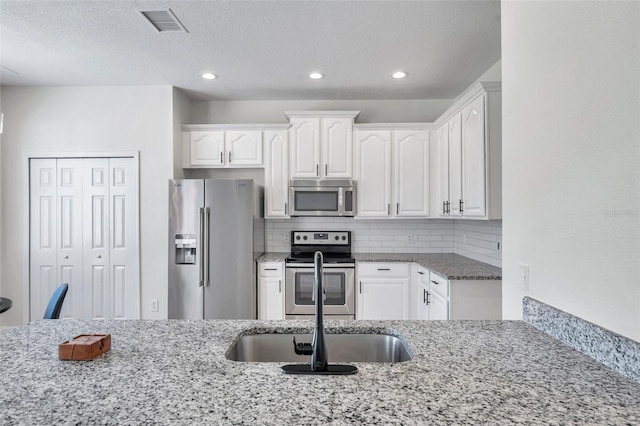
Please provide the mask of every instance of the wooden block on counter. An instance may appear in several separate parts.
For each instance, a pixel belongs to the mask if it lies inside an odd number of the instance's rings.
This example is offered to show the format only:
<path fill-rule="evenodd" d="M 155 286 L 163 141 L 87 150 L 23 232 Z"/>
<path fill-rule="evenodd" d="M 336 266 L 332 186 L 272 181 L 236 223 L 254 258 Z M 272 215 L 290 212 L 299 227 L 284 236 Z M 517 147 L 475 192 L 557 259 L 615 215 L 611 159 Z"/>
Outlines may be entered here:
<path fill-rule="evenodd" d="M 111 349 L 111 334 L 81 334 L 68 341 L 59 344 L 59 360 L 92 360 Z"/>

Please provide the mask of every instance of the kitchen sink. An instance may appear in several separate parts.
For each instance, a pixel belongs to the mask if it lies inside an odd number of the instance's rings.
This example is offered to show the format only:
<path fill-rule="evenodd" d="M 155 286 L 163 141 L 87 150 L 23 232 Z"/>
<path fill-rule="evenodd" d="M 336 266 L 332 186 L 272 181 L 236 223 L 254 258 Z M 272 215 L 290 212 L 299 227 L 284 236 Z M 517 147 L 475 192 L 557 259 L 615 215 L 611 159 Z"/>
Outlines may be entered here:
<path fill-rule="evenodd" d="M 404 341 L 400 337 L 384 334 L 326 334 L 326 341 L 329 361 L 332 363 L 341 362 L 388 362 L 392 363 L 409 361 L 412 357 Z M 273 333 L 242 335 L 233 343 L 226 353 L 226 358 L 234 361 L 251 362 L 309 362 L 309 356 L 296 355 L 294 351 L 293 338 L 298 342 L 311 342 L 313 334 Z"/>

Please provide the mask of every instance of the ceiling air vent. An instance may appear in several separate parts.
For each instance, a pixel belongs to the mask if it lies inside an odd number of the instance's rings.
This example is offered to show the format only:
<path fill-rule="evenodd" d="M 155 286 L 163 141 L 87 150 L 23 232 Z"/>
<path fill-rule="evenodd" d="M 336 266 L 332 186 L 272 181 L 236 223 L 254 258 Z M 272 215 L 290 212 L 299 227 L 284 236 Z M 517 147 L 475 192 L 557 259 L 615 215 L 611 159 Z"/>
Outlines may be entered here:
<path fill-rule="evenodd" d="M 140 11 L 140 13 L 152 26 L 157 32 L 189 32 L 169 8 L 165 10 L 147 11 Z"/>

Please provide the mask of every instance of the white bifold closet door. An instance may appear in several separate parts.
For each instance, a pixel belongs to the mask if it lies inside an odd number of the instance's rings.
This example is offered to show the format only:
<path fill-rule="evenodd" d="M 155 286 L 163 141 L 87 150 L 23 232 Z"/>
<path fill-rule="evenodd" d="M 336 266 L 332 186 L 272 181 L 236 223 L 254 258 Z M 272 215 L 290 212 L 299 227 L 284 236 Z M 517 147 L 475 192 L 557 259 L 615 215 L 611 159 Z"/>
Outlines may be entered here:
<path fill-rule="evenodd" d="M 62 283 L 69 283 L 69 290 L 62 309 L 61 318 L 91 319 L 110 319 L 139 318 L 139 256 L 137 238 L 137 169 L 133 158 L 46 158 L 48 159 L 30 159 L 30 320 L 41 318 L 55 288 Z"/>

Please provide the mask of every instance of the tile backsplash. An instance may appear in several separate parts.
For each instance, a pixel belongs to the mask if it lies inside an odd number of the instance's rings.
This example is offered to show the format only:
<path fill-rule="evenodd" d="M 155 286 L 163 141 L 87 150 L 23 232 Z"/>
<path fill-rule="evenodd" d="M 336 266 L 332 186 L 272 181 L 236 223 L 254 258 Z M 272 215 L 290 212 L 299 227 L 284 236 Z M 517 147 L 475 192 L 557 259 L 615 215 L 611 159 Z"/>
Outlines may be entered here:
<path fill-rule="evenodd" d="M 502 225 L 500 221 L 439 220 L 427 219 L 405 220 L 363 220 L 350 218 L 306 217 L 299 217 L 288 219 L 272 219 L 266 221 L 267 252 L 290 252 L 289 236 L 292 230 L 352 230 L 352 250 L 357 253 L 455 253 L 501 267 L 501 252 L 498 247 L 502 240 Z"/>

